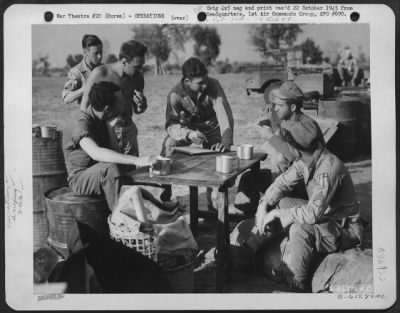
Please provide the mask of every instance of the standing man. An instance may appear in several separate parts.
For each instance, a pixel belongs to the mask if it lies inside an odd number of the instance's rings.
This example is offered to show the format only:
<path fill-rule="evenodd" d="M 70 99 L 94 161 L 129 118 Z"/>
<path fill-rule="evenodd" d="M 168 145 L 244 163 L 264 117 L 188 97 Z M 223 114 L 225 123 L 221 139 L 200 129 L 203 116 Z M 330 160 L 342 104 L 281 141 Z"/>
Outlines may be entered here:
<path fill-rule="evenodd" d="M 284 155 L 273 149 L 271 152 L 271 170 L 260 170 L 256 177 L 251 171 L 243 174 L 238 187 L 238 193 L 235 199 L 234 206 L 241 211 L 247 216 L 253 216 L 256 211 L 260 197 L 275 178 L 288 169 L 295 159 L 295 156 L 290 154 Z M 325 146 L 323 135 L 316 121 L 301 111 L 304 95 L 300 88 L 293 81 L 286 81 L 274 84 L 270 93 L 269 99 L 272 103 L 266 104 L 274 111 L 270 114 L 276 114 L 278 125 L 284 121 L 290 121 L 305 122 L 313 124 L 317 130 L 317 138 L 321 145 Z M 279 145 L 287 145 L 279 134 L 279 127 L 275 134 L 270 127 L 266 127 L 264 132 L 266 139 L 272 147 Z M 305 188 L 300 184 L 293 190 L 293 194 L 300 198 L 306 198 Z"/>
<path fill-rule="evenodd" d="M 267 190 L 258 207 L 255 219 L 249 219 L 244 222 L 254 226 L 247 240 L 242 243 L 245 253 L 239 256 L 242 260 L 247 260 L 269 240 L 282 232 L 287 235 L 281 245 L 281 265 L 279 269 L 279 276 L 283 277 L 296 291 L 309 291 L 310 283 L 310 275 L 309 271 L 312 258 L 318 254 L 327 254 L 351 248 L 361 243 L 363 227 L 359 218 L 359 210 L 356 200 L 354 187 L 350 174 L 342 162 L 322 145 L 318 138 L 318 130 L 315 125 L 309 121 L 284 121 L 281 126 L 281 134 L 285 144 L 276 145 L 275 148 L 284 155 L 290 154 L 295 155 L 296 159 L 288 170 L 277 178 Z M 301 181 L 305 183 L 309 200 L 287 197 L 288 193 Z"/>
<path fill-rule="evenodd" d="M 147 107 L 147 101 L 143 94 L 144 84 L 144 79 L 141 71 L 145 61 L 145 55 L 147 48 L 137 41 L 131 40 L 122 44 L 119 55 L 119 61 L 111 64 L 102 65 L 95 68 L 88 79 L 84 89 L 84 92 L 81 104 L 81 110 L 85 111 L 88 107 L 90 103 L 88 95 L 93 84 L 103 81 L 111 82 L 120 88 L 115 93 L 115 105 L 107 123 L 107 127 L 110 135 L 111 145 L 115 150 L 125 154 L 139 156 L 138 139 L 137 141 L 138 132 L 137 128 L 132 119 L 133 112 L 138 113 L 143 113 Z"/>
<path fill-rule="evenodd" d="M 63 101 L 67 104 L 72 103 L 76 101 L 80 104 L 83 94 L 84 90 L 84 85 L 93 69 L 101 64 L 102 57 L 103 53 L 103 45 L 101 40 L 97 36 L 85 34 L 82 39 L 83 57 L 82 61 L 69 70 L 68 77 L 63 89 L 62 96 Z"/>
<path fill-rule="evenodd" d="M 173 152 L 174 146 L 187 146 L 193 143 L 202 145 L 206 148 L 210 148 L 222 152 L 229 151 L 233 143 L 233 129 L 234 125 L 232 112 L 230 106 L 223 90 L 219 82 L 215 79 L 208 77 L 208 72 L 205 65 L 199 60 L 195 58 L 190 58 L 183 63 L 182 71 L 183 77 L 179 83 L 172 89 L 167 98 L 166 121 L 165 127 L 168 134 L 163 143 L 161 155 L 166 156 L 170 156 Z"/>

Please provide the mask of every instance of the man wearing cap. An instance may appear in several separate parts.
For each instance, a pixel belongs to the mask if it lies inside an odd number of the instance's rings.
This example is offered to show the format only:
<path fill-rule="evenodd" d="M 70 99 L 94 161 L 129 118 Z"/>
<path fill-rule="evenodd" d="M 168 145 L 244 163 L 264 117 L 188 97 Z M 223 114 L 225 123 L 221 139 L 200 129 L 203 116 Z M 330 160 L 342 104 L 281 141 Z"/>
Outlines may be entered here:
<path fill-rule="evenodd" d="M 296 121 L 312 123 L 317 130 L 317 139 L 324 147 L 325 143 L 320 126 L 310 117 L 301 112 L 304 95 L 300 88 L 293 81 L 277 82 L 271 88 L 269 99 L 270 103 L 266 104 L 272 109 L 271 116 L 274 112 L 277 118 L 278 128 L 275 134 L 270 127 L 263 127 L 265 136 L 272 149 L 268 151 L 271 157 L 271 170 L 261 170 L 255 176 L 251 171 L 243 174 L 238 187 L 238 193 L 236 196 L 234 206 L 248 216 L 252 216 L 256 211 L 260 196 L 260 193 L 264 193 L 275 177 L 285 172 L 294 161 L 295 156 L 290 154 L 284 156 L 273 148 L 278 145 L 288 145 L 282 139 L 279 133 L 279 125 L 284 121 Z M 292 194 L 302 198 L 306 198 L 305 187 L 300 185 L 293 190 Z"/>
<path fill-rule="evenodd" d="M 319 132 L 315 123 L 307 121 L 286 121 L 282 122 L 280 131 L 282 140 L 275 147 L 283 156 L 294 155 L 296 159 L 286 172 L 282 173 L 269 187 L 259 203 L 255 219 L 249 219 L 244 222 L 254 226 L 248 238 L 241 243 L 244 248 L 241 257 L 246 256 L 246 258 L 258 251 L 268 241 L 280 233 L 286 233 L 285 238 L 281 244 L 281 262 L 277 274 L 292 286 L 294 290 L 303 291 L 309 290 L 310 282 L 310 265 L 313 257 L 319 254 L 326 254 L 348 249 L 360 244 L 363 230 L 359 217 L 359 209 L 356 201 L 353 183 L 350 175 L 343 163 L 324 146 L 319 140 Z M 305 184 L 309 200 L 287 197 L 291 190 L 302 180 Z"/>

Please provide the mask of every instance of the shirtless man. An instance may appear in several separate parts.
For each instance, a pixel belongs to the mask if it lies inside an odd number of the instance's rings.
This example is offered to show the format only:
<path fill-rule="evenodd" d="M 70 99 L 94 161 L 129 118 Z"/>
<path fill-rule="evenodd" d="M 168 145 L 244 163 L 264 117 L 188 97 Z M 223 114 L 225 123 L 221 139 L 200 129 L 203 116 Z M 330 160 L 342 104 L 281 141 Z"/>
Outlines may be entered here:
<path fill-rule="evenodd" d="M 145 54 L 148 48 L 136 41 L 132 40 L 122 44 L 119 55 L 119 61 L 109 64 L 99 66 L 94 69 L 88 79 L 85 85 L 84 92 L 81 104 L 81 110 L 85 112 L 89 105 L 88 96 L 90 90 L 93 84 L 102 81 L 111 82 L 120 87 L 120 90 L 115 92 L 115 103 L 111 117 L 106 124 L 110 135 L 111 145 L 113 150 L 126 154 L 137 156 L 139 155 L 138 142 L 137 138 L 138 132 L 137 128 L 132 119 L 133 112 L 137 113 L 143 113 L 147 107 L 147 101 L 143 94 L 144 80 L 141 70 L 145 62 Z"/>

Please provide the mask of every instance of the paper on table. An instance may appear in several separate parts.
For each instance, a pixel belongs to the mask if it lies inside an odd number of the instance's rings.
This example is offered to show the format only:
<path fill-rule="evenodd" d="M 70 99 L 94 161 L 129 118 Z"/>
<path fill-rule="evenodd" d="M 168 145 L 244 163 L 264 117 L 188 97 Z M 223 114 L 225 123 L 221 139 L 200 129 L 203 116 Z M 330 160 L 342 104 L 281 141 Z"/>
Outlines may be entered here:
<path fill-rule="evenodd" d="M 175 147 L 174 150 L 175 151 L 188 154 L 190 155 L 194 155 L 209 154 L 216 153 L 218 152 L 210 149 L 206 149 L 201 147 L 192 146 L 188 146 L 186 147 Z"/>

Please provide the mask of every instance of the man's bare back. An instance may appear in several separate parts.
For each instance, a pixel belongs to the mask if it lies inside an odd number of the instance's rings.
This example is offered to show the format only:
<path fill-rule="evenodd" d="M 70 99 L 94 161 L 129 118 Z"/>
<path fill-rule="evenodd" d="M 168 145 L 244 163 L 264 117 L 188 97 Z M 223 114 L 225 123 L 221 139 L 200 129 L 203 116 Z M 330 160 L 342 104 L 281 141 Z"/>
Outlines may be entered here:
<path fill-rule="evenodd" d="M 84 94 L 82 99 L 81 106 L 81 110 L 85 111 L 89 105 L 88 100 L 88 95 L 91 88 L 95 83 L 102 81 L 112 82 L 116 85 L 121 88 L 121 84 L 122 70 L 118 70 L 119 66 L 118 61 L 117 63 L 102 65 L 95 68 L 89 77 L 85 86 Z M 118 108 L 122 107 L 124 103 L 124 99 L 122 94 L 121 89 L 115 92 L 115 98 L 114 107 Z"/>

